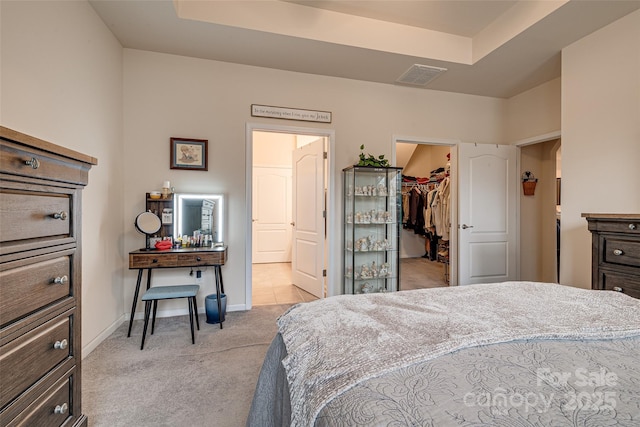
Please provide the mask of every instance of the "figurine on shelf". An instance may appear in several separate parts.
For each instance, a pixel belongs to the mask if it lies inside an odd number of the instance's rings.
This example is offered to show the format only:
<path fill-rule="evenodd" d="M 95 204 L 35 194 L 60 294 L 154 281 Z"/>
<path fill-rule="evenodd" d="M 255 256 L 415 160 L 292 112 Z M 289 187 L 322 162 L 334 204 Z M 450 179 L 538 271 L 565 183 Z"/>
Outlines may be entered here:
<path fill-rule="evenodd" d="M 363 293 L 369 293 L 373 292 L 373 286 L 367 282 L 365 282 L 361 287 L 362 294 Z"/>
<path fill-rule="evenodd" d="M 374 262 L 373 260 L 371 267 L 371 273 L 373 278 L 377 278 L 378 276 L 378 271 L 375 260 Z"/>
<path fill-rule="evenodd" d="M 378 272 L 379 277 L 384 278 L 388 277 L 390 273 L 389 270 L 389 264 L 387 263 L 383 263 L 380 267 L 379 274 Z"/>
<path fill-rule="evenodd" d="M 369 268 L 370 267 L 365 264 L 363 264 L 361 268 L 360 277 L 362 279 L 369 279 L 373 277 L 371 272 Z"/>

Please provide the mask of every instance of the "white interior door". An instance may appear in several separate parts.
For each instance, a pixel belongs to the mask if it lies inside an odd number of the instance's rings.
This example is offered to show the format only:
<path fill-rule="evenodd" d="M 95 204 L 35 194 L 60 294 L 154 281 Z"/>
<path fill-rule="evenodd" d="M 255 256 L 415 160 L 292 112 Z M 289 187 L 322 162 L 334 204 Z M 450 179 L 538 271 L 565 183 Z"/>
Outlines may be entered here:
<path fill-rule="evenodd" d="M 459 144 L 459 231 L 459 285 L 517 280 L 517 251 L 516 204 L 519 180 L 517 176 L 516 155 L 516 147 L 512 146 L 489 144 Z"/>
<path fill-rule="evenodd" d="M 276 167 L 253 167 L 253 181 L 252 234 L 253 238 L 252 251 L 252 263 L 270 263 L 291 262 L 292 223 L 292 169 Z"/>
<path fill-rule="evenodd" d="M 324 211 L 324 140 L 320 139 L 293 151 L 293 232 L 292 271 L 292 280 L 295 285 L 319 298 L 324 298 L 324 279 L 323 275 L 325 230 Z"/>

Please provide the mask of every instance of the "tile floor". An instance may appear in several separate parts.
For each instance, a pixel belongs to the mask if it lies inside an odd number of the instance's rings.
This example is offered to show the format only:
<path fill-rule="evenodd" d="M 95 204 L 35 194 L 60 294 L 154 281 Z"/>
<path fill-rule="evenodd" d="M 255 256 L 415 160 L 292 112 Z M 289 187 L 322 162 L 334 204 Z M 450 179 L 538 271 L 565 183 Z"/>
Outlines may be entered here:
<path fill-rule="evenodd" d="M 253 264 L 252 269 L 253 278 L 252 281 L 252 302 L 254 306 L 280 304 L 292 304 L 311 301 L 318 299 L 313 295 L 308 293 L 292 284 L 291 271 L 291 263 L 269 263 L 267 264 Z"/>
<path fill-rule="evenodd" d="M 266 264 L 253 264 L 252 303 L 256 306 L 262 305 L 289 304 L 312 301 L 318 298 L 292 284 L 291 263 L 270 263 Z M 443 277 L 443 265 L 423 258 L 407 258 L 401 260 L 401 280 L 400 289 L 404 290 L 448 286 Z"/>

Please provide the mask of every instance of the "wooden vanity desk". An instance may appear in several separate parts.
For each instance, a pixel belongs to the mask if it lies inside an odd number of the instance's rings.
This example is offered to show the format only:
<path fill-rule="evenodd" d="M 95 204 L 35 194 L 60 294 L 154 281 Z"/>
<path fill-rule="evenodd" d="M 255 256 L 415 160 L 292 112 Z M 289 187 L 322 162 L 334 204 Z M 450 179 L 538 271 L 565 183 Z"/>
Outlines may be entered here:
<path fill-rule="evenodd" d="M 138 273 L 135 291 L 132 306 L 128 332 L 128 337 L 130 336 L 141 284 L 143 273 L 146 269 L 147 275 L 146 289 L 149 289 L 151 285 L 152 270 L 162 268 L 185 268 L 204 267 L 213 266 L 214 270 L 218 308 L 218 312 L 222 313 L 221 304 L 221 296 L 224 292 L 224 288 L 221 270 L 221 266 L 225 264 L 227 256 L 227 247 L 224 246 L 210 248 L 194 247 L 165 250 L 137 250 L 129 253 L 129 269 L 138 269 Z M 223 326 L 221 320 L 220 325 L 221 330 Z"/>

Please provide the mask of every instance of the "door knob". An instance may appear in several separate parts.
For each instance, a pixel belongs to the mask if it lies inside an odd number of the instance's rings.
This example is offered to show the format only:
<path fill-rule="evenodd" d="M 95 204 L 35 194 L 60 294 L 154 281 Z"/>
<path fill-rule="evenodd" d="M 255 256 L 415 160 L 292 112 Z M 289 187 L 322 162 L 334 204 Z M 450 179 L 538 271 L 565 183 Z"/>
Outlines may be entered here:
<path fill-rule="evenodd" d="M 290 225 L 295 226 L 295 222 L 291 222 Z"/>
<path fill-rule="evenodd" d="M 473 228 L 472 224 L 471 226 L 464 224 L 463 223 L 461 227 L 462 229 Z"/>

